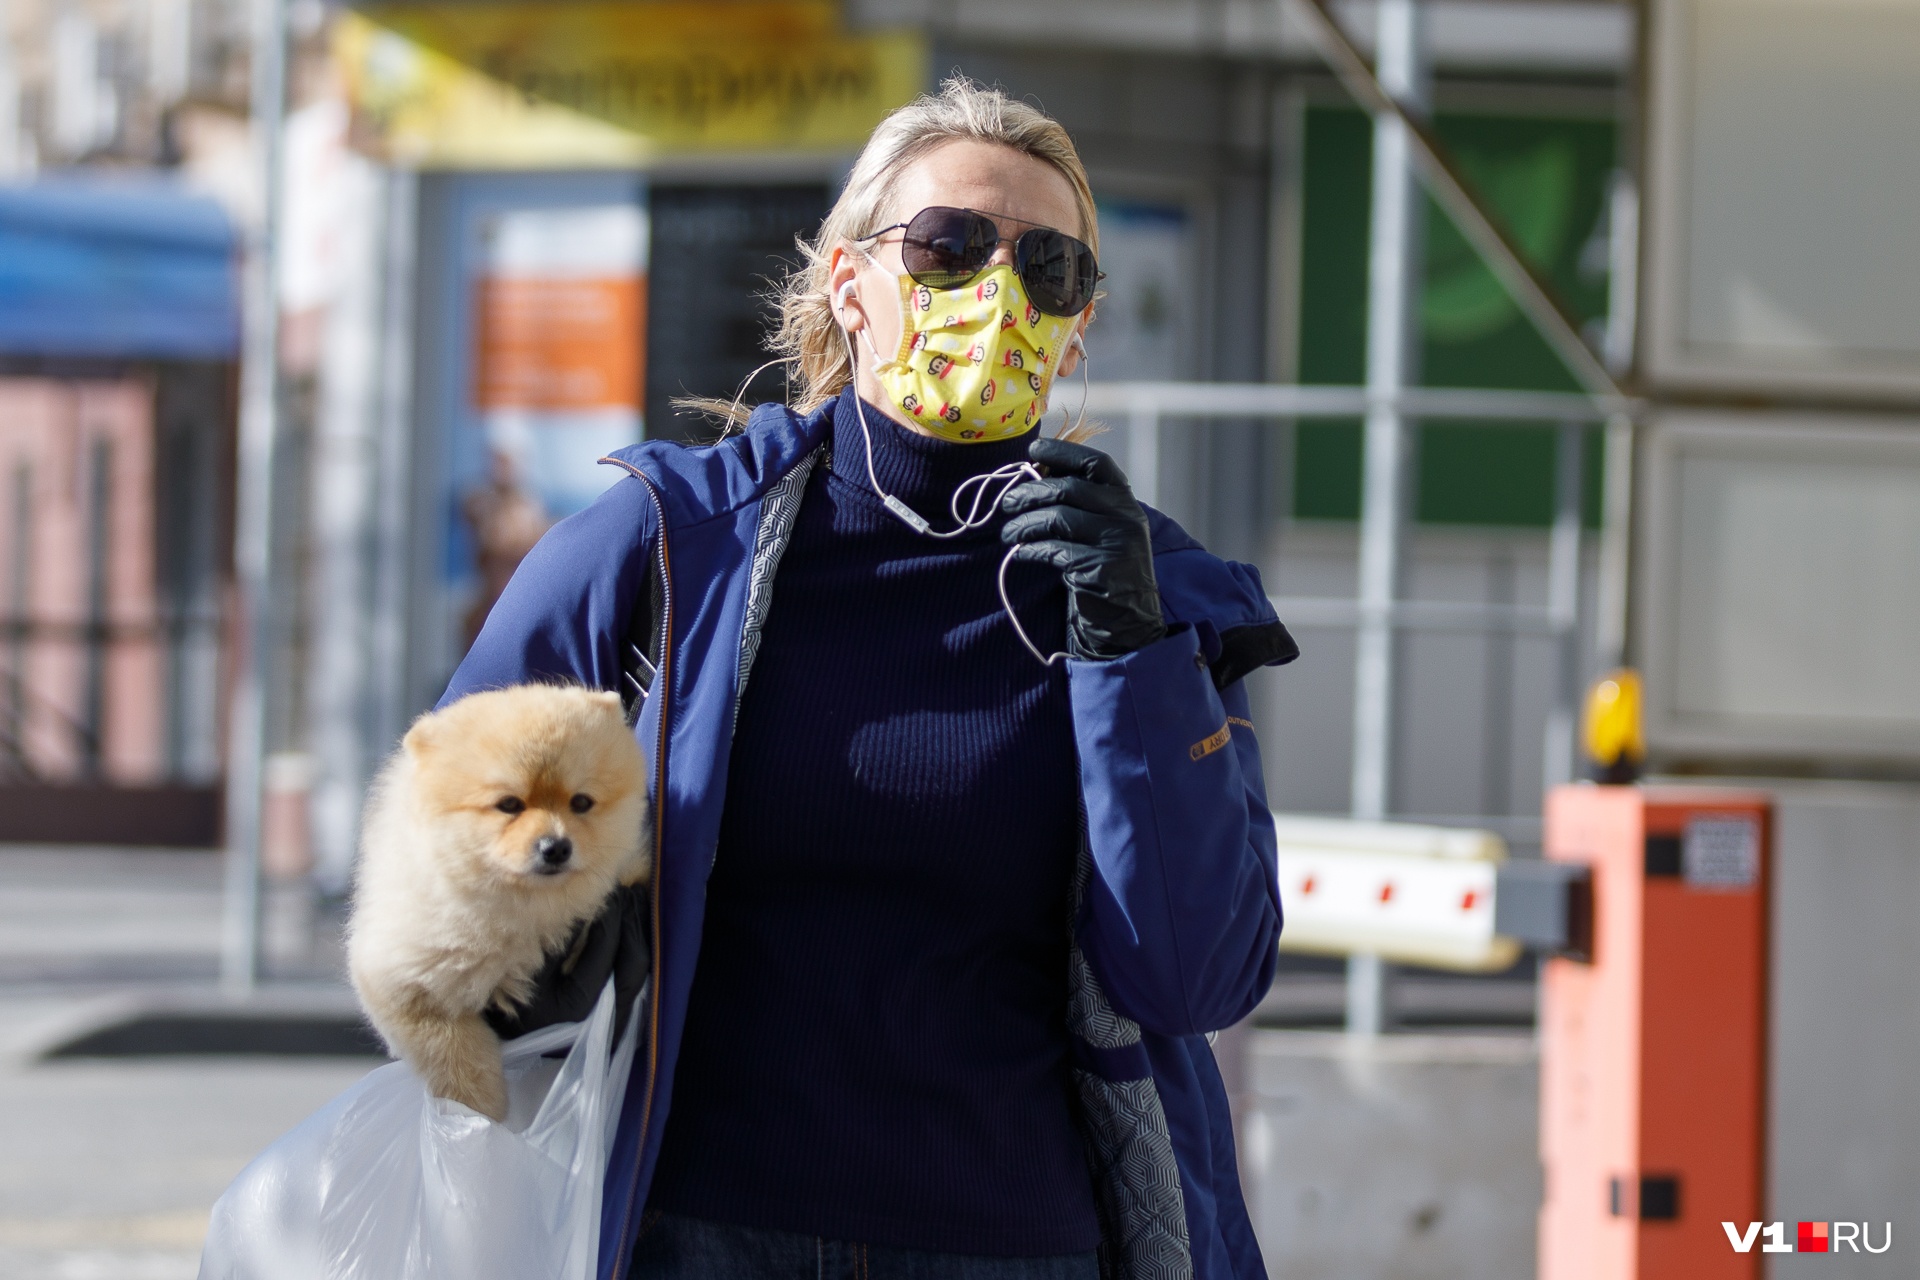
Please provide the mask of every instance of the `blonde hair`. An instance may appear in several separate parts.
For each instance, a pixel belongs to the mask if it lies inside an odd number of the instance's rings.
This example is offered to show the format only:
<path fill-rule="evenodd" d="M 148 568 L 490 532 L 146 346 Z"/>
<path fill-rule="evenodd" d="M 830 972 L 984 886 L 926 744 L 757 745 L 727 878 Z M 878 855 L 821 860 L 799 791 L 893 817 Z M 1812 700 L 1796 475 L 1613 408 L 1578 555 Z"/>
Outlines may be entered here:
<path fill-rule="evenodd" d="M 775 288 L 779 323 L 768 347 L 788 367 L 793 409 L 808 414 L 834 398 L 852 382 L 853 370 L 830 296 L 829 277 L 834 248 L 851 244 L 901 217 L 893 205 L 901 176 L 912 163 L 951 140 L 977 140 L 1000 144 L 1050 165 L 1070 183 L 1078 211 L 1081 237 L 1098 253 L 1097 212 L 1085 170 L 1067 130 L 1040 109 L 956 74 L 938 88 L 893 111 L 877 126 L 853 166 L 841 192 L 812 241 L 795 241 L 803 259 Z M 736 402 L 688 398 L 673 403 L 723 416 L 731 424 L 744 423 L 748 413 Z M 1078 430 L 1063 434 L 1080 437 L 1090 433 Z"/>

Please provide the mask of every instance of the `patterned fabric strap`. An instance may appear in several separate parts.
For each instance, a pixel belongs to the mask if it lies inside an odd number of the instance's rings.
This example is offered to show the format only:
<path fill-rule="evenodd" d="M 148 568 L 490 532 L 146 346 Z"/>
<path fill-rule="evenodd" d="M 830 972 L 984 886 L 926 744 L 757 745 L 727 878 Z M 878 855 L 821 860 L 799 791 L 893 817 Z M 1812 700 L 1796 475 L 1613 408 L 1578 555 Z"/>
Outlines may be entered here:
<path fill-rule="evenodd" d="M 762 638 L 777 568 L 788 545 L 810 475 L 825 453 L 824 446 L 801 459 L 763 498 L 750 569 L 734 703 L 735 721 Z"/>

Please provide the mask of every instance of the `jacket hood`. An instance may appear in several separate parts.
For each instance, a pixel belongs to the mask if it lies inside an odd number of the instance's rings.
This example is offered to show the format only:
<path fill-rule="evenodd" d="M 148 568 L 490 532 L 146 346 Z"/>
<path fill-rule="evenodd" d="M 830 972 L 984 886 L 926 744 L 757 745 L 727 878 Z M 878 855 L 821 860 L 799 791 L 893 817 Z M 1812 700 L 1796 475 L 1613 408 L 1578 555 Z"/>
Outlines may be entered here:
<path fill-rule="evenodd" d="M 782 404 L 770 403 L 755 407 L 745 427 L 710 445 L 690 445 L 664 440 L 649 440 L 619 450 L 602 460 L 642 472 L 657 485 L 670 523 L 684 525 L 738 509 L 758 499 L 799 462 L 829 439 L 833 406 L 832 402 L 804 416 Z"/>

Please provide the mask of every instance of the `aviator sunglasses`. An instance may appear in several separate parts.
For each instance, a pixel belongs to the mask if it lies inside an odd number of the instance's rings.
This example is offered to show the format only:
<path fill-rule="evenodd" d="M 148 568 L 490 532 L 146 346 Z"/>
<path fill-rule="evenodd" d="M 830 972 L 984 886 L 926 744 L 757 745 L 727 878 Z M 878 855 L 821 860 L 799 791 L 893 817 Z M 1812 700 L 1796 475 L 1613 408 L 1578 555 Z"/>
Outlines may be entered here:
<path fill-rule="evenodd" d="M 902 263 L 915 282 L 935 290 L 968 285 L 986 268 L 1002 239 L 994 217 L 974 210 L 930 205 L 907 222 L 892 224 L 859 239 L 870 242 L 895 229 L 903 229 Z M 1013 266 L 1038 310 L 1056 316 L 1073 316 L 1086 309 L 1101 278 L 1093 250 L 1086 243 L 1052 228 L 1033 226 L 1014 240 Z"/>

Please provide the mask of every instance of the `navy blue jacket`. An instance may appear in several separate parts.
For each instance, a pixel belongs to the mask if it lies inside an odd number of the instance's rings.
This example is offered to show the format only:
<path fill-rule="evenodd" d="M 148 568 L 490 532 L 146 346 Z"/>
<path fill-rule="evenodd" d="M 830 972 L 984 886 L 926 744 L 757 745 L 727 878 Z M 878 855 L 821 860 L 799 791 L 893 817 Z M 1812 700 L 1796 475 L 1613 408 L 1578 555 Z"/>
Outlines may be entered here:
<path fill-rule="evenodd" d="M 1214 558 L 1163 515 L 1149 513 L 1167 637 L 1114 662 L 1068 662 L 1085 831 L 1076 883 L 1068 1018 L 1075 1082 L 1103 1217 L 1104 1275 L 1248 1280 L 1265 1274 L 1240 1192 L 1227 1098 L 1205 1034 L 1243 1019 L 1271 985 L 1281 921 L 1271 823 L 1247 697 L 1238 678 L 1259 664 L 1288 661 L 1295 653 L 1252 568 Z M 648 441 L 605 460 L 629 472 L 591 507 L 554 527 L 522 563 L 448 690 L 448 697 L 519 682 L 562 680 L 626 692 L 634 679 L 648 686 L 635 726 L 654 773 L 653 984 L 606 1176 L 599 1277 L 624 1280 L 660 1144 L 701 933 L 706 882 L 716 852 L 736 709 L 753 665 L 777 569 L 808 477 L 830 435 L 831 405 L 807 416 L 766 404 L 741 433 L 707 448 Z M 636 615 L 653 623 L 634 645 Z"/>

